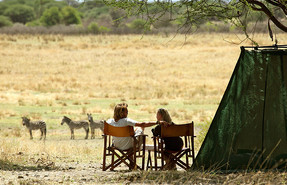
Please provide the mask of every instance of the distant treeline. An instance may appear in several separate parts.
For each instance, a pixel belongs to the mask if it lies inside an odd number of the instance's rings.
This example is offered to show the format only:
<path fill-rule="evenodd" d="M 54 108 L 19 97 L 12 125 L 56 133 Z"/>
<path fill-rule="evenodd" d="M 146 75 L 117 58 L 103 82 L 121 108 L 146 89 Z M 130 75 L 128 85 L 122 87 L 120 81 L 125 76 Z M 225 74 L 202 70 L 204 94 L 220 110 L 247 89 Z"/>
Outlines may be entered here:
<path fill-rule="evenodd" d="M 151 27 L 147 28 L 145 19 L 141 16 L 131 16 L 127 17 L 125 11 L 106 6 L 102 0 L 85 0 L 84 2 L 75 0 L 64 0 L 60 1 L 52 0 L 4 0 L 0 2 L 0 33 L 15 34 L 19 33 L 42 34 L 117 34 L 160 33 L 166 34 L 180 32 L 178 29 L 179 22 L 169 20 L 171 13 L 175 16 L 182 10 L 172 10 L 173 12 L 168 12 L 164 15 Z M 226 22 L 220 21 L 215 17 L 211 17 L 208 21 L 204 20 L 201 22 L 199 27 L 194 28 L 194 31 L 205 32 L 238 32 L 239 29 Z M 260 21 L 256 23 L 257 31 L 267 31 L 266 26 L 266 21 L 260 13 L 252 13 L 245 21 L 249 24 L 255 25 L 254 20 Z M 149 10 L 156 12 L 158 7 L 154 4 L 150 3 L 151 9 Z"/>

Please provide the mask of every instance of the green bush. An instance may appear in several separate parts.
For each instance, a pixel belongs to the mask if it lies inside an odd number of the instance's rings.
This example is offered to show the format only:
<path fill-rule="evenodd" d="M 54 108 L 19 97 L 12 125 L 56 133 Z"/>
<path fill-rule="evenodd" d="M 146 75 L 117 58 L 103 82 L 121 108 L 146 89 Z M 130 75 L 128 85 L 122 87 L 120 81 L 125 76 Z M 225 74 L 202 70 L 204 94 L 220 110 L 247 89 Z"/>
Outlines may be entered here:
<path fill-rule="evenodd" d="M 13 24 L 8 17 L 0 15 L 0 27 L 12 26 Z"/>
<path fill-rule="evenodd" d="M 41 26 L 42 25 L 40 21 L 41 20 L 36 20 L 29 22 L 24 25 L 32 27 L 37 26 Z"/>
<path fill-rule="evenodd" d="M 99 28 L 99 32 L 102 33 L 107 33 L 111 31 L 111 29 L 104 26 L 100 26 Z"/>
<path fill-rule="evenodd" d="M 96 22 L 92 22 L 88 27 L 88 32 L 90 33 L 97 34 L 102 33 L 106 33 L 110 32 L 110 29 L 104 26 L 99 26 Z"/>
<path fill-rule="evenodd" d="M 81 23 L 81 19 L 80 14 L 75 8 L 68 6 L 67 6 L 62 9 L 62 15 L 63 23 L 66 25 L 76 24 L 80 24 Z"/>
<path fill-rule="evenodd" d="M 35 17 L 33 8 L 30 7 L 26 5 L 22 5 L 18 4 L 17 5 L 13 5 L 9 7 L 4 11 L 4 15 L 10 18 L 11 21 L 15 23 L 16 22 L 25 24 L 27 22 L 32 21 Z"/>
<path fill-rule="evenodd" d="M 138 32 L 140 32 L 144 30 L 145 28 L 146 21 L 145 21 L 141 19 L 136 19 L 132 21 L 129 25 L 130 28 Z"/>
<path fill-rule="evenodd" d="M 89 33 L 93 33 L 96 34 L 100 33 L 100 28 L 97 23 L 93 22 L 89 24 L 91 25 L 88 26 L 88 29 Z"/>
<path fill-rule="evenodd" d="M 45 26 L 52 26 L 60 23 L 62 18 L 62 15 L 58 7 L 52 7 L 50 8 L 45 10 L 43 14 L 40 19 L 40 22 Z"/>

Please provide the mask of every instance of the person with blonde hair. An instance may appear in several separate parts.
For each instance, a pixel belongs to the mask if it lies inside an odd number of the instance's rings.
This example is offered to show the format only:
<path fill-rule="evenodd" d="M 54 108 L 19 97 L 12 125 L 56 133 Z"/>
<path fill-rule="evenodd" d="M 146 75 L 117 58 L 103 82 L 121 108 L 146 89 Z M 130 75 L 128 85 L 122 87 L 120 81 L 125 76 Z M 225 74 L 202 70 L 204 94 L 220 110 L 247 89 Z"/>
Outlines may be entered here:
<path fill-rule="evenodd" d="M 169 170 L 174 169 L 176 169 L 176 164 L 172 158 L 173 153 L 177 152 L 181 150 L 183 146 L 183 140 L 180 138 L 182 137 L 166 137 L 162 139 L 165 145 L 164 152 L 164 160 L 166 161 L 166 165 L 162 168 Z M 168 125 L 173 125 L 176 123 L 173 123 L 171 118 L 167 110 L 162 108 L 160 108 L 159 110 L 158 108 L 157 114 L 156 116 L 158 121 L 164 121 L 168 123 Z M 161 136 L 161 125 L 159 125 L 152 129 L 152 131 L 154 136 Z"/>
<path fill-rule="evenodd" d="M 135 129 L 135 136 L 137 136 L 143 134 L 144 128 L 147 127 L 153 126 L 157 124 L 163 124 L 167 125 L 168 123 L 164 121 L 146 122 L 139 122 L 131 119 L 127 117 L 128 115 L 128 104 L 124 103 L 119 103 L 121 104 L 117 104 L 114 109 L 114 115 L 112 119 L 107 120 L 107 123 L 116 127 L 135 126 L 139 128 Z M 125 150 L 129 149 L 133 147 L 133 139 L 130 137 L 115 137 L 114 135 L 113 140 L 113 142 L 114 146 L 118 148 L 118 149 Z"/>

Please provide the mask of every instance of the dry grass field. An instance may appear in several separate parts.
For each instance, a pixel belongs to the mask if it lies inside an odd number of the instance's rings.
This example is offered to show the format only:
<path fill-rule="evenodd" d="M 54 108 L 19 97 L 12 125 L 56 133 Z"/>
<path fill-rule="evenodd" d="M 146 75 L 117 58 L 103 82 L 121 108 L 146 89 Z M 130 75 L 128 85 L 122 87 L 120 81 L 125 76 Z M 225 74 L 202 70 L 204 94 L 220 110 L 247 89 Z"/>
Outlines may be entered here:
<path fill-rule="evenodd" d="M 195 146 L 198 151 L 204 138 L 204 134 L 214 115 L 231 75 L 240 53 L 240 45 L 250 45 L 249 41 L 241 43 L 245 35 L 219 34 L 194 34 L 192 35 L 181 35 L 166 37 L 159 35 L 150 36 L 146 35 L 131 35 L 119 36 L 115 35 L 81 36 L 46 35 L 0 35 L 0 168 L 0 182 L 19 184 L 39 183 L 43 184 L 68 183 L 112 183 L 176 183 L 180 182 L 201 183 L 268 183 L 275 179 L 270 177 L 275 174 L 249 173 L 249 179 L 243 174 L 224 175 L 208 173 L 191 172 L 187 174 L 183 172 L 174 172 L 173 176 L 166 176 L 166 173 L 158 173 L 144 172 L 140 174 L 121 174 L 115 178 L 113 172 L 102 174 L 100 169 L 102 157 L 102 147 L 103 141 L 99 130 L 95 140 L 84 140 L 84 130 L 75 130 L 75 140 L 70 140 L 70 134 L 67 125 L 60 126 L 61 119 L 64 115 L 76 120 L 87 120 L 87 113 L 92 113 L 94 119 L 107 119 L 113 116 L 113 108 L 116 103 L 125 102 L 129 103 L 129 118 L 141 121 L 155 120 L 156 110 L 161 107 L 168 109 L 175 123 L 186 123 L 194 120 L 197 137 Z M 21 116 L 27 116 L 34 120 L 44 120 L 47 124 L 47 138 L 45 142 L 39 141 L 40 131 L 33 131 L 34 140 L 30 140 L 28 132 L 21 124 Z M 74 167 L 66 168 L 64 164 L 77 165 L 77 169 L 81 168 L 92 169 L 91 179 L 81 181 L 77 177 L 65 175 L 66 171 Z M 261 45 L 273 45 L 268 35 L 258 34 L 253 37 Z M 54 172 L 57 168 L 60 172 L 54 176 L 62 178 L 47 179 L 54 175 L 37 175 L 38 171 L 50 170 Z M 280 44 L 287 44 L 286 34 L 277 35 Z M 277 180 L 286 182 L 286 173 L 276 173 Z M 25 175 L 24 171 L 30 171 L 35 175 Z M 147 134 L 151 135 L 150 130 L 146 129 Z M 42 177 L 39 182 L 37 177 Z"/>

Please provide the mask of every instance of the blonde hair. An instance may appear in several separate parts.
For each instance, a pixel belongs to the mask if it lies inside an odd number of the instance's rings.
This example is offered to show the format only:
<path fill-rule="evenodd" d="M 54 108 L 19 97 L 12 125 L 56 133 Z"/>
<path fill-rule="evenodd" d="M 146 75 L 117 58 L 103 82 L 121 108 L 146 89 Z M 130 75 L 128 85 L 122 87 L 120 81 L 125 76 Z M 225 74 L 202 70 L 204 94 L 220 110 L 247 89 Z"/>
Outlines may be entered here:
<path fill-rule="evenodd" d="M 157 113 L 159 113 L 162 117 L 164 122 L 165 121 L 169 123 L 172 123 L 172 120 L 167 110 L 162 108 L 161 108 L 159 109 L 158 109 Z"/>
<path fill-rule="evenodd" d="M 113 117 L 116 122 L 119 120 L 123 118 L 127 118 L 126 117 L 124 113 L 126 111 L 128 111 L 127 106 L 128 108 L 128 104 L 124 103 L 119 103 L 121 104 L 117 104 L 114 109 L 114 115 Z"/>

